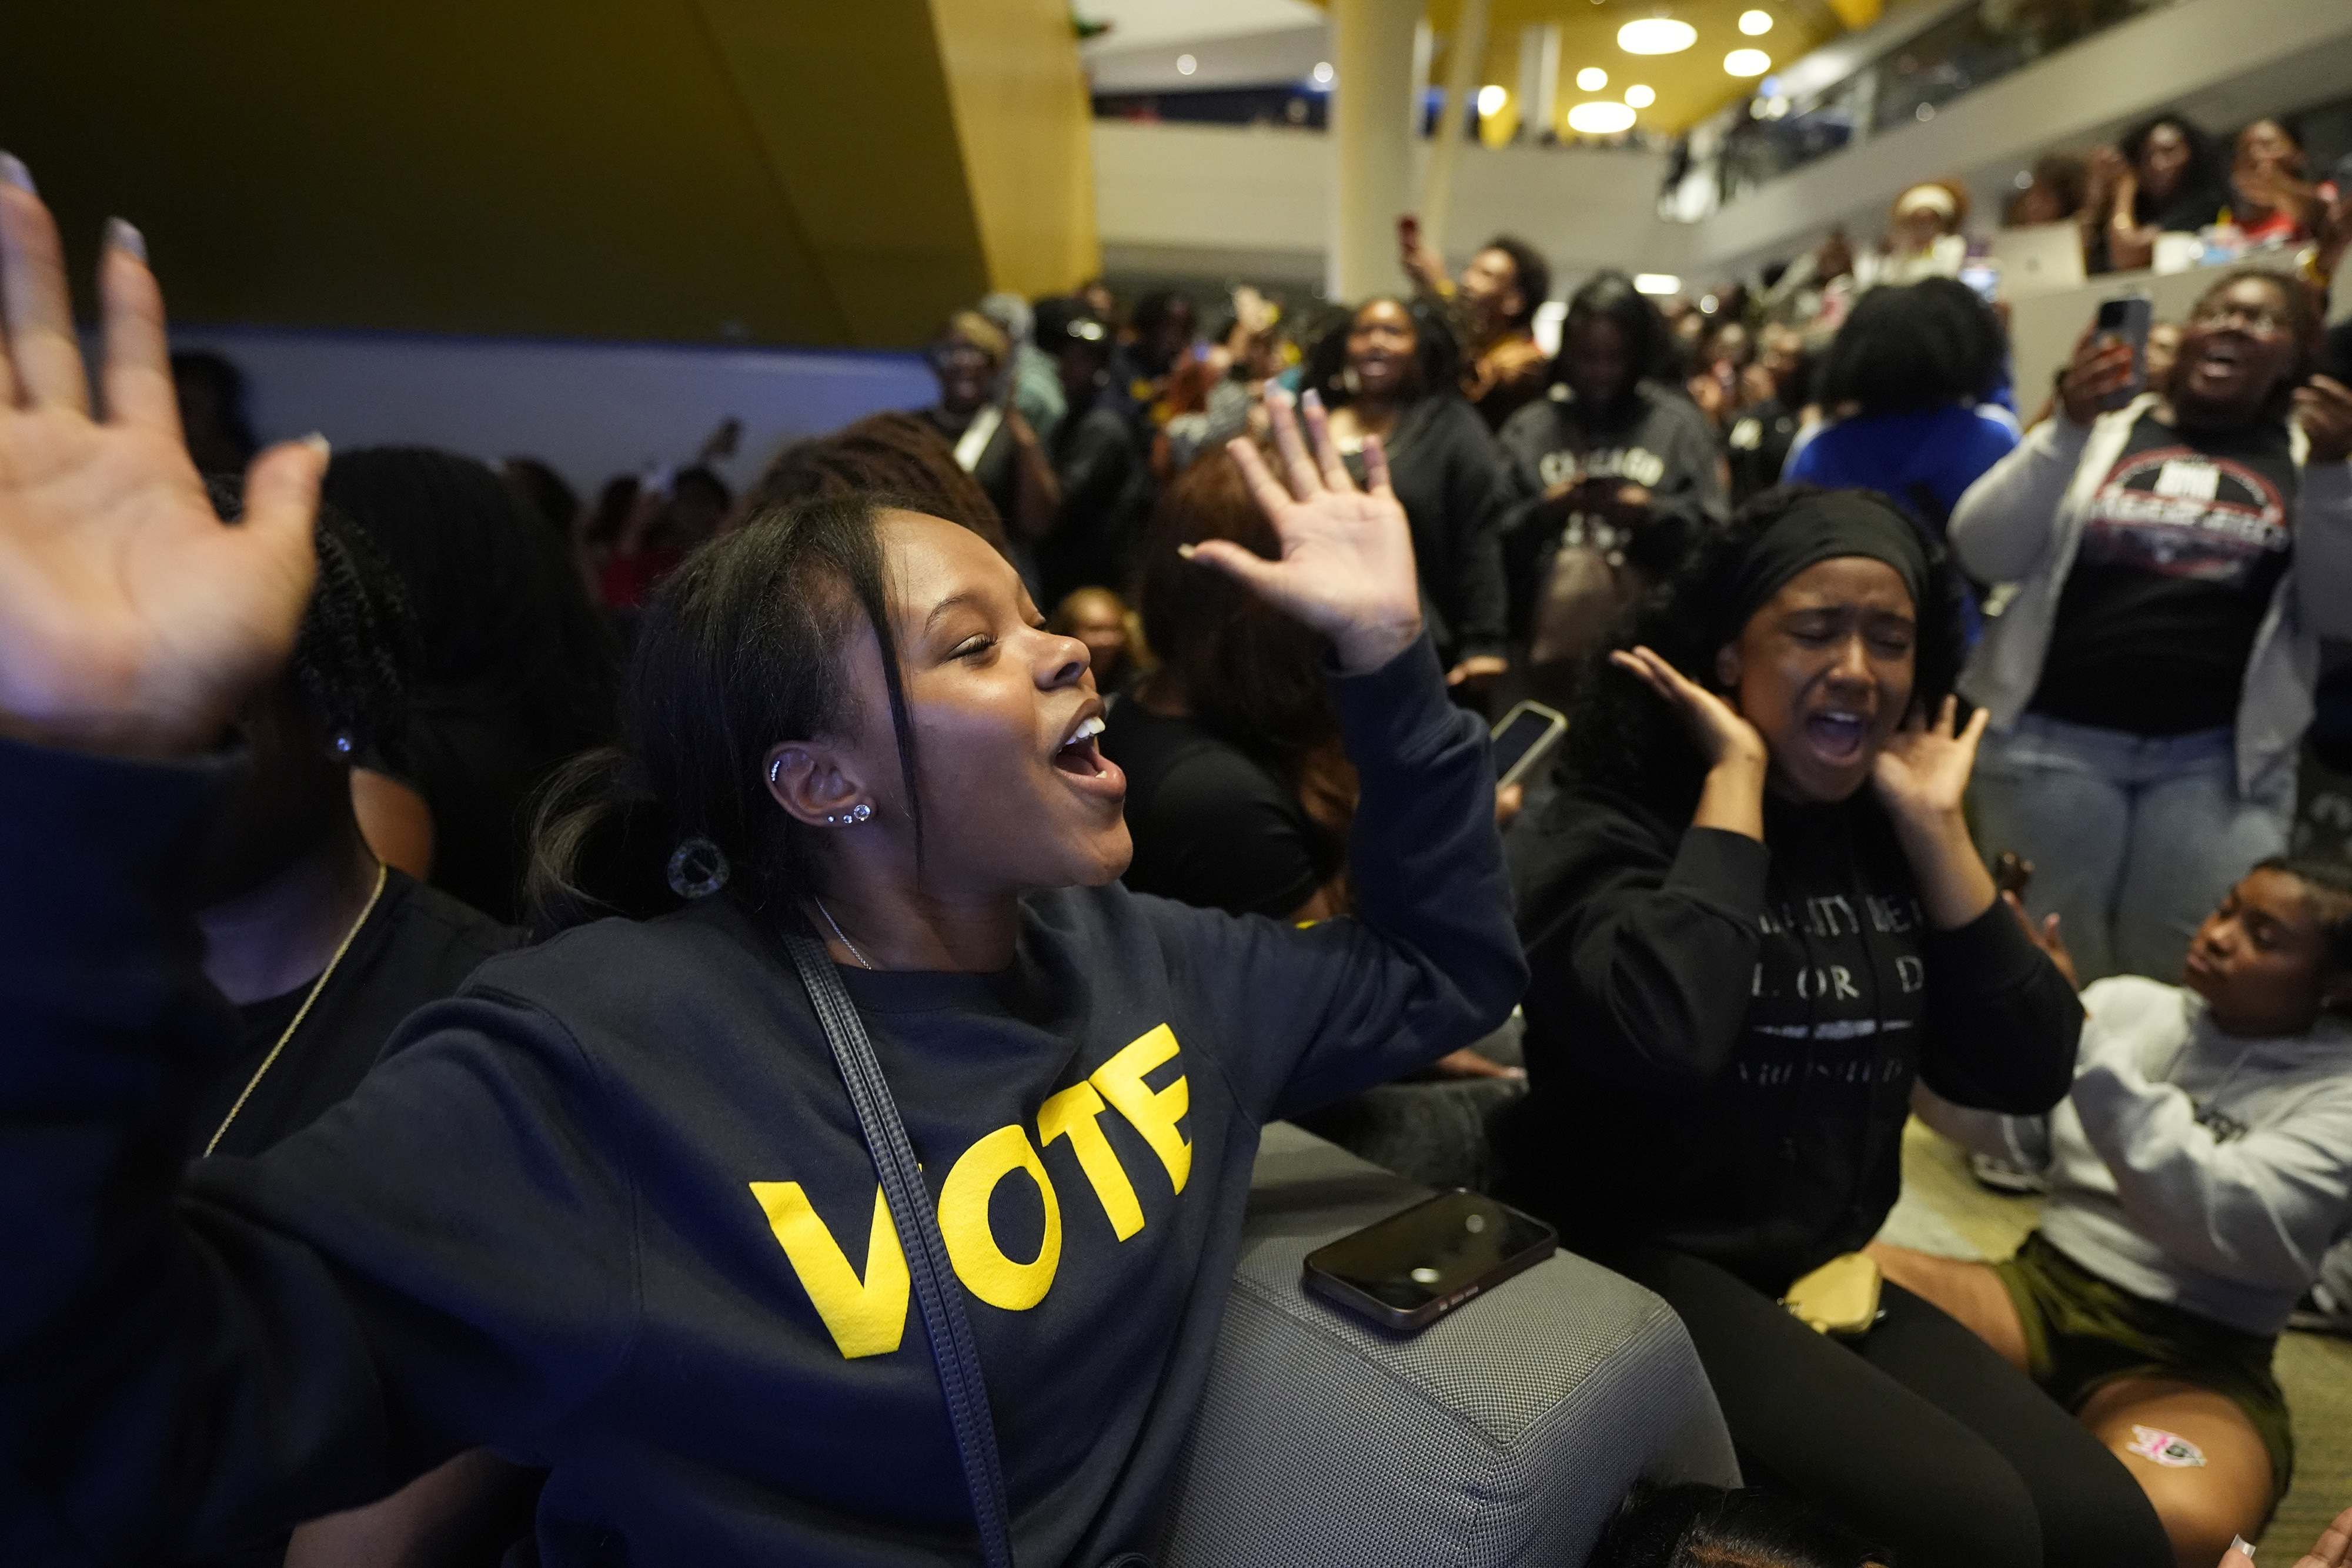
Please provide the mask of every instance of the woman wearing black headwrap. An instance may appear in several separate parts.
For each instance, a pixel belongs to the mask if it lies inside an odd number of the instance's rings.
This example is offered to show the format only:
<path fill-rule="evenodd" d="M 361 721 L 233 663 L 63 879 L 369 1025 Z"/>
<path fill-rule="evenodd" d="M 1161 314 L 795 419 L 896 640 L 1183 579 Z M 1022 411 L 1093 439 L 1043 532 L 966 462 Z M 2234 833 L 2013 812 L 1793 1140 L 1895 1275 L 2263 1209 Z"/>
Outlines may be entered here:
<path fill-rule="evenodd" d="M 1684 1317 L 1715 1384 L 1750 1479 L 1797 1492 L 1891 1550 L 1906 1567 L 2168 1563 L 2164 1535 L 2123 1467 L 2021 1375 L 1936 1310 L 1890 1286 L 1885 1321 L 1852 1347 L 1818 1336 L 1777 1304 L 1793 1281 L 1875 1235 L 1899 1192 L 1901 1133 L 1914 1080 L 1971 1104 L 2039 1113 L 2067 1090 L 2082 1012 L 2065 980 L 1998 899 L 1959 812 L 1983 720 L 1959 725 L 1949 694 L 1961 650 L 1955 575 L 1907 517 L 1874 494 L 1793 487 L 1766 492 L 1710 534 L 1588 684 L 1561 767 L 1561 791 L 1523 841 L 1515 871 L 1533 982 L 1525 1002 L 1530 1097 L 1500 1138 L 1517 1198 L 1559 1221 L 1570 1243 L 1660 1291 Z"/>

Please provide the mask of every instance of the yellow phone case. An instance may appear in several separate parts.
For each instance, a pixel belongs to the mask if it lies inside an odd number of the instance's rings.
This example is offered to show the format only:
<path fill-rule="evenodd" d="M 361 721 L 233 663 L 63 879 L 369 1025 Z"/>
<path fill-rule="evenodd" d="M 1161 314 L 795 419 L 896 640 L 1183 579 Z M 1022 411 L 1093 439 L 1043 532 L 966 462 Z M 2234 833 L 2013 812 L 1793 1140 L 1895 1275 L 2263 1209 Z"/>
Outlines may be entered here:
<path fill-rule="evenodd" d="M 1781 1304 L 1817 1332 L 1843 1338 L 1860 1337 L 1876 1322 L 1883 1278 L 1876 1261 L 1864 1253 L 1843 1253 L 1796 1281 L 1790 1287 Z"/>

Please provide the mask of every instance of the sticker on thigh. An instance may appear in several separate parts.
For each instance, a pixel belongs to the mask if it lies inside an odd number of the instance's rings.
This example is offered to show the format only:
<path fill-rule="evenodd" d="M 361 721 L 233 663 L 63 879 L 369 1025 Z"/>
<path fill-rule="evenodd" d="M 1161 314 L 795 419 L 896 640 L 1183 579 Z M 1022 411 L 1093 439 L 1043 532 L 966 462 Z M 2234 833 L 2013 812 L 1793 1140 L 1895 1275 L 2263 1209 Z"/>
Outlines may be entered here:
<path fill-rule="evenodd" d="M 2185 1437 L 2164 1429 L 2134 1424 L 2131 1427 L 2132 1439 L 2124 1446 L 2126 1452 L 2139 1456 L 2165 1468 L 2204 1468 L 2207 1460 L 2202 1449 Z"/>

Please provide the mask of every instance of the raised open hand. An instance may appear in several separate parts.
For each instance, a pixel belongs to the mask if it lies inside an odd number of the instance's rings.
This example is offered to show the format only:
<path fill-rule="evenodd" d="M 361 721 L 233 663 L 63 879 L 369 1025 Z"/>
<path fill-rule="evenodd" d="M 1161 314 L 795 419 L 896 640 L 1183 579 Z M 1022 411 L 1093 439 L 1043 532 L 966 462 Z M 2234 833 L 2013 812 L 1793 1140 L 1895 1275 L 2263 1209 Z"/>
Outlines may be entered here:
<path fill-rule="evenodd" d="M 1958 815 L 1979 742 L 1989 721 L 1989 709 L 1978 708 L 1965 727 L 1957 726 L 1957 698 L 1946 696 L 1934 721 L 1916 712 L 1888 741 L 1874 762 L 1874 781 L 1891 815 L 1918 822 Z"/>
<path fill-rule="evenodd" d="M 168 361 L 163 303 L 135 229 L 110 224 L 98 277 L 104 329 L 103 422 L 92 418 L 56 226 L 20 163 L 0 153 L 0 733 L 37 743 L 130 756 L 183 755 L 213 744 L 245 697 L 285 663 L 316 572 L 310 534 L 324 462 L 323 443 L 292 443 L 262 455 L 248 472 L 243 525 L 222 525 L 183 445 Z"/>
<path fill-rule="evenodd" d="M 1316 448 L 1311 458 L 1300 435 L 1288 395 L 1270 391 L 1265 401 L 1287 486 L 1274 476 L 1252 442 L 1237 438 L 1228 447 L 1281 541 L 1282 558 L 1270 561 L 1230 539 L 1204 541 L 1188 552 L 1192 559 L 1241 580 L 1269 602 L 1329 638 L 1343 670 L 1360 674 L 1378 668 L 1412 643 L 1422 629 L 1418 580 L 1406 516 L 1391 486 L 1384 455 L 1375 436 L 1364 447 L 1370 490 L 1358 489 L 1333 444 L 1320 400 L 1308 392 L 1303 404 Z"/>

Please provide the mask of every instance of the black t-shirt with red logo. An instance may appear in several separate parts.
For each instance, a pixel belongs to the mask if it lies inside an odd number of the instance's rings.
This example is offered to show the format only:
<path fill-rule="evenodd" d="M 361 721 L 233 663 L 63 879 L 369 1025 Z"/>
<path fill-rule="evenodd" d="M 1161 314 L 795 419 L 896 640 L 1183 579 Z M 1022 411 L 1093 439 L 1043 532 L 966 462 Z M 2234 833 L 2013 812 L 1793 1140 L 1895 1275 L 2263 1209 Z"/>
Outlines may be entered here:
<path fill-rule="evenodd" d="M 2065 721 L 2151 737 L 2177 736 L 2232 726 L 2252 644 L 2292 550 L 2289 514 L 2297 482 L 2284 421 L 2269 420 L 2230 432 L 2186 432 L 2143 413 L 2094 500 L 2059 606 L 2032 711 Z"/>

